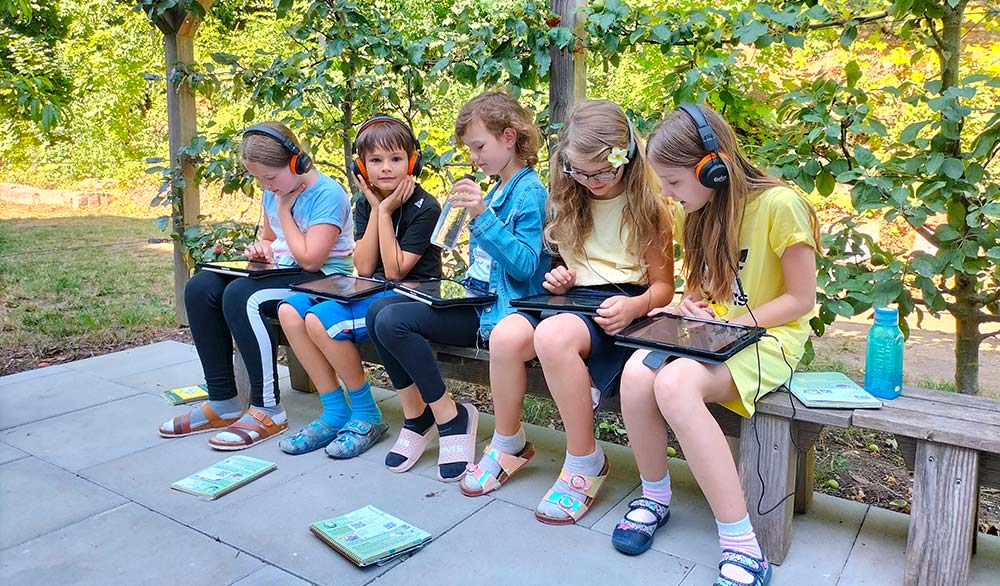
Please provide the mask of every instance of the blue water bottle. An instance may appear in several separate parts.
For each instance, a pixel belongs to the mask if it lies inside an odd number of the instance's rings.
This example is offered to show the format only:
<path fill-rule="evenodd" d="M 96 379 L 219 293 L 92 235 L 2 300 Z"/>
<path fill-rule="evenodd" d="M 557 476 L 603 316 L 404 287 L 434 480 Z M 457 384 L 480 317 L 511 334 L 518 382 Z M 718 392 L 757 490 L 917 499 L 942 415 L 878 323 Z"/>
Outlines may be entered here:
<path fill-rule="evenodd" d="M 865 371 L 864 388 L 874 396 L 884 399 L 894 399 L 902 394 L 903 335 L 898 326 L 898 310 L 894 308 L 875 308 L 875 322 L 868 333 Z"/>

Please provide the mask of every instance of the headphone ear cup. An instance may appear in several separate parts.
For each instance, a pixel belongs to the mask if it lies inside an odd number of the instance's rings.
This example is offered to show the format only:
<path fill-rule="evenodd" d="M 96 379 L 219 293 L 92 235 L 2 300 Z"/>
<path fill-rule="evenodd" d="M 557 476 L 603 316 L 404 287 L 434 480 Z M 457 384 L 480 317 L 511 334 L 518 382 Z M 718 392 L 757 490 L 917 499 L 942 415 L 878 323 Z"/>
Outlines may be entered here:
<path fill-rule="evenodd" d="M 361 175 L 367 182 L 368 178 L 368 174 L 363 162 L 360 157 L 355 157 L 353 162 L 351 166 L 351 172 L 353 176 Z"/>
<path fill-rule="evenodd" d="M 300 153 L 296 155 L 295 168 L 295 172 L 299 175 L 305 174 L 314 167 L 310 156 L 304 153 Z"/>
<path fill-rule="evenodd" d="M 411 157 L 408 171 L 409 175 L 416 177 L 420 177 L 419 176 L 423 168 L 422 154 L 418 151 Z"/>
<path fill-rule="evenodd" d="M 293 154 L 289 161 L 289 170 L 295 174 L 300 176 L 299 167 L 299 154 Z"/>
<path fill-rule="evenodd" d="M 699 181 L 703 186 L 714 189 L 722 188 L 728 185 L 729 181 L 729 175 L 728 168 L 722 158 L 712 152 L 701 160 L 696 168 Z"/>

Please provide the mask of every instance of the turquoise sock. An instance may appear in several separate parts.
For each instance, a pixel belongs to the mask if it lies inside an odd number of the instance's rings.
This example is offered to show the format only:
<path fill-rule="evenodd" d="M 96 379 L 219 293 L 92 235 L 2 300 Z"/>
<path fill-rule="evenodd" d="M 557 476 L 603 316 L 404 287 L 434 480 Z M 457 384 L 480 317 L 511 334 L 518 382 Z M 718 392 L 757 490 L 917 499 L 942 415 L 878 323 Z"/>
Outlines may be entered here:
<path fill-rule="evenodd" d="M 352 391 L 348 391 L 348 395 L 350 400 L 351 418 L 366 421 L 372 423 L 379 423 L 382 419 L 381 413 L 373 397 L 369 383 L 366 381 L 360 388 Z"/>
<path fill-rule="evenodd" d="M 335 429 L 340 429 L 351 417 L 351 409 L 346 401 L 343 389 L 338 387 L 327 393 L 321 393 L 320 397 L 323 407 L 323 411 L 319 419 L 324 423 Z"/>

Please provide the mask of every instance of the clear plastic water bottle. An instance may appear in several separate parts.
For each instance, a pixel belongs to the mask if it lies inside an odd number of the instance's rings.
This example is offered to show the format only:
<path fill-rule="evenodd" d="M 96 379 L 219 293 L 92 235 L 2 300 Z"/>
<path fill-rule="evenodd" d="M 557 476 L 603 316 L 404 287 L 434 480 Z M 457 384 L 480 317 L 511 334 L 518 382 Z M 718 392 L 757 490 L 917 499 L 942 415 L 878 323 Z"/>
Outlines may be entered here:
<path fill-rule="evenodd" d="M 467 208 L 453 206 L 450 201 L 446 201 L 442 207 L 442 211 L 437 223 L 431 236 L 431 243 L 445 250 L 451 250 L 456 246 L 461 232 L 465 225 L 468 216 L 468 212 Z"/>
<path fill-rule="evenodd" d="M 453 206 L 451 202 L 446 200 L 442 208 L 441 214 L 431 236 L 431 243 L 445 250 L 451 250 L 457 245 L 459 237 L 468 219 L 468 208 Z M 475 180 L 475 175 L 467 174 L 460 179 L 470 179 Z"/>
<path fill-rule="evenodd" d="M 898 326 L 898 310 L 894 308 L 875 308 L 875 321 L 868 334 L 866 355 L 864 387 L 870 394 L 883 399 L 894 399 L 902 394 L 902 370 L 904 337 Z"/>

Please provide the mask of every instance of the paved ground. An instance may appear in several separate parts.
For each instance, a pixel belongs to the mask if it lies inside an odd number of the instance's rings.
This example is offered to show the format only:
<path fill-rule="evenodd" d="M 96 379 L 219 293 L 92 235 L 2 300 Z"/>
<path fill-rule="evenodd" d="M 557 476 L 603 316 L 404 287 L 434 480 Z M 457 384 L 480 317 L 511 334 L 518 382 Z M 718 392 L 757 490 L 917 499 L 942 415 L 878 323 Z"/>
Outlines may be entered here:
<path fill-rule="evenodd" d="M 527 430 L 539 453 L 529 467 L 493 497 L 469 498 L 434 477 L 433 445 L 415 469 L 405 475 L 392 474 L 381 463 L 392 441 L 385 440 L 358 460 L 334 462 L 321 452 L 295 457 L 282 454 L 273 439 L 244 453 L 277 462 L 278 470 L 216 501 L 204 501 L 168 488 L 174 481 L 226 457 L 208 447 L 206 435 L 165 441 L 154 432 L 157 424 L 183 411 L 157 397 L 161 390 L 202 381 L 200 368 L 192 346 L 172 341 L 0 378 L 0 584 L 78 584 L 291 585 L 318 584 L 395 586 L 455 584 L 461 576 L 483 583 L 560 584 L 639 584 L 707 586 L 713 582 L 718 551 L 712 515 L 682 460 L 670 464 L 674 485 L 673 518 L 659 535 L 652 551 L 632 559 L 611 548 L 609 534 L 638 490 L 637 472 L 628 449 L 606 444 L 613 471 L 593 509 L 578 526 L 552 527 L 535 522 L 531 511 L 558 472 L 564 447 L 562 433 L 534 427 Z M 772 585 L 900 585 L 908 516 L 818 494 L 813 509 L 793 522 L 794 543 L 784 564 L 777 568 Z M 430 531 L 436 540 L 410 559 L 379 568 L 358 569 L 312 535 L 306 527 L 312 522 L 344 513 L 370 503 Z M 972 574 L 975 586 L 995 585 L 1000 574 L 1000 538 L 981 535 Z M 317 397 L 287 390 L 284 399 L 293 430 L 310 421 L 319 408 Z M 394 433 L 401 419 L 398 403 L 392 392 L 376 391 Z M 480 440 L 492 434 L 492 418 L 482 417 Z"/>

